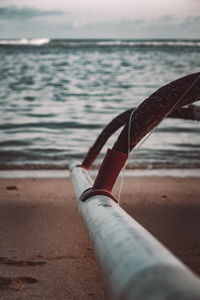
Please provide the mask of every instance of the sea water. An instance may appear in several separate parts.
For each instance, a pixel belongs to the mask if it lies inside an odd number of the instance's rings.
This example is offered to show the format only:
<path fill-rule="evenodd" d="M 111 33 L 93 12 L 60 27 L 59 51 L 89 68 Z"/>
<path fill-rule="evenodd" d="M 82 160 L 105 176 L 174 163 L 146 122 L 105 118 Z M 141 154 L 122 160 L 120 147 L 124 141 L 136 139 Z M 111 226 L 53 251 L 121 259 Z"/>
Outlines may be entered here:
<path fill-rule="evenodd" d="M 200 71 L 200 41 L 196 40 L 52 40 L 42 39 L 0 40 L 0 164 L 2 168 L 12 166 L 24 167 L 26 165 L 34 167 L 65 167 L 74 159 L 82 160 L 87 151 L 106 124 L 123 111 L 138 105 L 158 88 L 176 79 L 192 73 Z M 134 167 L 200 167 L 200 128 L 198 122 L 175 119 L 165 119 L 140 148 L 132 153 L 129 164 Z M 100 163 L 107 148 L 112 146 L 120 132 L 120 129 L 107 143 L 97 160 L 96 165 Z"/>

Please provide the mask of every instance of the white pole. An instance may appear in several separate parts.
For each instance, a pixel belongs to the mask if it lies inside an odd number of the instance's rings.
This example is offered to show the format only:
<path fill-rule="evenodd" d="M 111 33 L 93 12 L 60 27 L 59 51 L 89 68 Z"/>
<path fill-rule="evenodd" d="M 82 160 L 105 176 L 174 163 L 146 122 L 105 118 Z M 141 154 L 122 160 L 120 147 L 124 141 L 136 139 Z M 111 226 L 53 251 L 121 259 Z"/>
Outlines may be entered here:
<path fill-rule="evenodd" d="M 92 186 L 93 183 L 87 171 L 82 168 L 71 165 L 71 176 L 78 201 L 78 206 L 88 231 L 90 239 L 94 248 L 96 257 L 112 299 L 119 300 L 119 299 L 128 300 L 134 299 L 143 300 L 162 300 L 167 299 L 196 300 L 200 300 L 200 280 L 184 265 L 145 229 L 125 212 L 120 206 L 107 196 L 99 195 L 91 197 L 84 202 L 80 201 L 79 198 L 83 191 Z"/>

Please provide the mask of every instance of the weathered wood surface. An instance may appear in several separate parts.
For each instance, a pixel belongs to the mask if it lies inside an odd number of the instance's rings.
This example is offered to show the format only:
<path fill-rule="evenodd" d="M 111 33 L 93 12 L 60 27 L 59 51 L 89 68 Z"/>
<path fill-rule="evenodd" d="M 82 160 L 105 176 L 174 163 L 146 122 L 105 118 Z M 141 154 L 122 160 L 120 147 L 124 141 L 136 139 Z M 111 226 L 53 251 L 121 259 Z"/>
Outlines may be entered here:
<path fill-rule="evenodd" d="M 128 121 L 118 138 L 113 148 L 115 150 L 121 152 L 128 153 L 131 149 L 135 147 L 140 140 L 149 132 L 161 122 L 166 116 L 182 106 L 192 103 L 200 99 L 200 72 L 198 72 L 179 79 L 172 82 L 159 89 L 155 92 L 148 98 L 139 105 L 134 111 L 130 125 Z M 129 125 L 130 127 L 130 138 L 129 135 Z M 129 147 L 129 138 L 130 140 L 130 150 Z"/>

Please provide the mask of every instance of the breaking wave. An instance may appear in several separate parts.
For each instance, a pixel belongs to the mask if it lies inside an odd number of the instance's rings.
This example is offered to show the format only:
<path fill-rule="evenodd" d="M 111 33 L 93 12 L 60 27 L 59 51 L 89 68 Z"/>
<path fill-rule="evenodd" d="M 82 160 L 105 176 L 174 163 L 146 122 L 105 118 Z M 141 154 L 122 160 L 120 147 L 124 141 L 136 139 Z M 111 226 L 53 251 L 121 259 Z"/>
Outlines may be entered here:
<path fill-rule="evenodd" d="M 50 39 L 46 38 L 35 39 L 31 39 L 23 38 L 24 39 L 16 40 L 0 40 L 0 45 L 12 45 L 16 46 L 21 45 L 40 46 L 47 44 L 50 42 Z"/>

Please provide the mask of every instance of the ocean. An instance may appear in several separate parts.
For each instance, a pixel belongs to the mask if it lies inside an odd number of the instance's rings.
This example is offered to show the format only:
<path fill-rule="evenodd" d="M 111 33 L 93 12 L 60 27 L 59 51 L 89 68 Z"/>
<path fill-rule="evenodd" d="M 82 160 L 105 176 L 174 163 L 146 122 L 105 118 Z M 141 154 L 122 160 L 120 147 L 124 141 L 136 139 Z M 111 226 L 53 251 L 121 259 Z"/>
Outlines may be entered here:
<path fill-rule="evenodd" d="M 200 40 L 56 40 L 45 39 L 0 40 L 0 168 L 66 168 L 73 159 L 81 161 L 105 125 L 121 112 L 139 104 L 151 94 L 160 87 L 176 79 L 192 73 L 200 71 Z M 195 168 L 200 167 L 200 128 L 198 122 L 175 119 L 165 119 L 144 143 L 137 149 L 132 152 L 129 162 L 130 168 Z M 120 132 L 120 129 L 108 142 L 96 161 L 95 166 L 100 164 L 107 148 L 112 146 Z"/>

